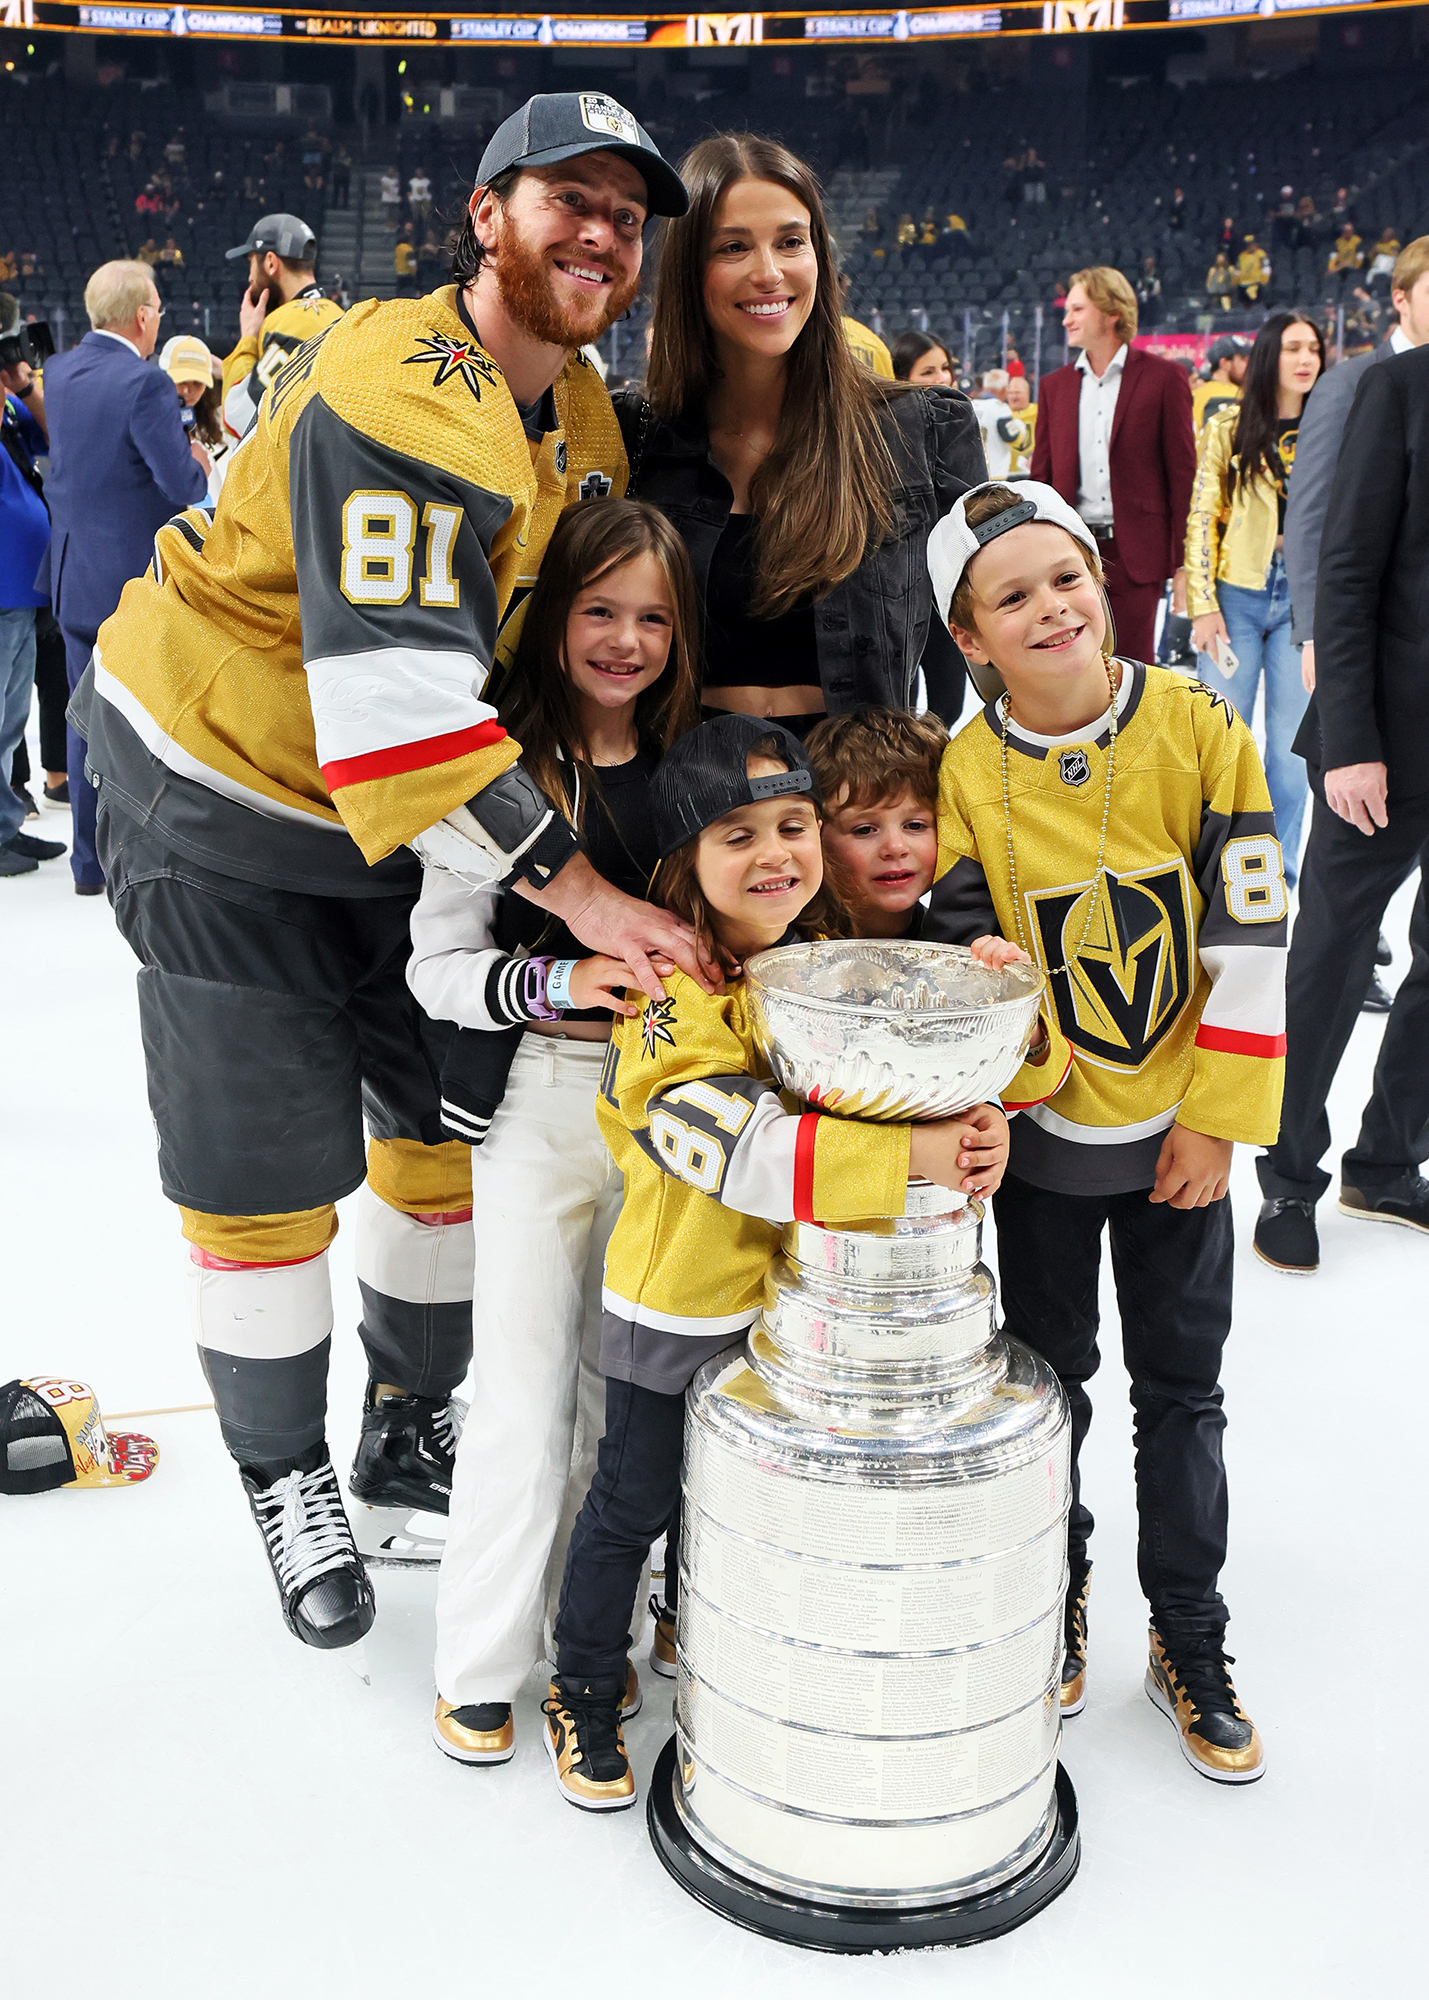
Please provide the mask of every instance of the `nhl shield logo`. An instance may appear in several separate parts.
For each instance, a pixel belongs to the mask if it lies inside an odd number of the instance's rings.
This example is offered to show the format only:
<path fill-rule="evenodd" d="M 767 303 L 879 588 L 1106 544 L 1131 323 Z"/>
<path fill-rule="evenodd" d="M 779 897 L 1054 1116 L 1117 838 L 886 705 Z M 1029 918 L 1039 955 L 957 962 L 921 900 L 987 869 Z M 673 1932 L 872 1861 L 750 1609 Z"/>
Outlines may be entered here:
<path fill-rule="evenodd" d="M 564 477 L 567 469 L 567 447 L 565 439 L 560 439 L 555 448 L 555 469 L 558 476 Z"/>
<path fill-rule="evenodd" d="M 1088 755 L 1083 748 L 1061 752 L 1059 763 L 1060 775 L 1063 783 L 1074 788 L 1079 788 L 1087 784 L 1091 775 Z"/>
<path fill-rule="evenodd" d="M 630 145 L 639 145 L 639 128 L 630 113 L 612 97 L 598 93 L 581 93 L 579 99 L 582 121 L 588 129 Z"/>

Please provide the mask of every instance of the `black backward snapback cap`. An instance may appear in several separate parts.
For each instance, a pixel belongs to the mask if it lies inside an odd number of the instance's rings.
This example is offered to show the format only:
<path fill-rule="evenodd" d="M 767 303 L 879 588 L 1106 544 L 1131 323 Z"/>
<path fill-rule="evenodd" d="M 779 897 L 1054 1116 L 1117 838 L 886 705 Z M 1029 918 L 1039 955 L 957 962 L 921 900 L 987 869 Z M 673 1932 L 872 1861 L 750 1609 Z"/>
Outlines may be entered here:
<path fill-rule="evenodd" d="M 536 94 L 498 127 L 482 154 L 475 185 L 483 188 L 506 169 L 553 164 L 591 152 L 606 151 L 628 160 L 645 179 L 650 214 L 677 217 L 686 213 L 690 202 L 684 184 L 634 117 L 613 98 L 600 92 Z"/>
<path fill-rule="evenodd" d="M 229 250 L 224 254 L 229 261 L 254 254 L 262 255 L 272 251 L 282 258 L 305 264 L 311 263 L 316 247 L 316 239 L 310 227 L 300 218 L 290 213 L 280 212 L 261 217 L 254 225 L 244 243 Z"/>
<path fill-rule="evenodd" d="M 821 804 L 817 781 L 802 741 L 775 721 L 738 714 L 728 714 L 704 722 L 674 744 L 661 761 L 650 783 L 650 802 L 659 855 L 663 859 L 732 810 L 783 795 L 801 795 Z M 773 740 L 787 766 L 787 771 L 750 779 L 747 774 L 748 757 L 755 746 Z"/>

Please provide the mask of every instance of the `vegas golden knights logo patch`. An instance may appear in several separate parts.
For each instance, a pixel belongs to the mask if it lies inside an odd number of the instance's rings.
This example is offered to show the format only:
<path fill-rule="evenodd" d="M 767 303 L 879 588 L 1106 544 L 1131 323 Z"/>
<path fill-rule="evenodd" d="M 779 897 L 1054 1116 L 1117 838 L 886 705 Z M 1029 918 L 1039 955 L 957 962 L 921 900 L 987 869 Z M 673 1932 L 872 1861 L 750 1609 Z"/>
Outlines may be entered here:
<path fill-rule="evenodd" d="M 1131 1071 L 1139 1070 L 1174 1025 L 1191 998 L 1195 983 L 1193 969 L 1194 931 L 1188 881 L 1184 864 L 1161 864 L 1119 877 L 1106 870 L 1096 891 L 1097 901 L 1086 937 L 1074 961 L 1071 957 L 1086 922 L 1090 884 L 1069 885 L 1028 895 L 1045 965 L 1067 967 L 1049 980 L 1062 1032 L 1083 1057 L 1100 1065 Z"/>

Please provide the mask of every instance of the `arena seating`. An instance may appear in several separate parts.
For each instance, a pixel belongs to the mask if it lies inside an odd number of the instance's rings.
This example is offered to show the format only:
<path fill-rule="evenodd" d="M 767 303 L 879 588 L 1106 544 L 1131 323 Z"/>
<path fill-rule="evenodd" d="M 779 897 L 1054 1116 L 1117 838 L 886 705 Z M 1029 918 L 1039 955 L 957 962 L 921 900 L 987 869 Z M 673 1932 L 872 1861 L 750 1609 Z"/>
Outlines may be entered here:
<path fill-rule="evenodd" d="M 740 125 L 775 132 L 820 169 L 851 285 L 850 310 L 891 334 L 912 323 L 940 330 L 961 351 L 970 334 L 975 366 L 992 361 L 1003 327 L 1028 356 L 1036 308 L 1042 307 L 1044 357 L 1061 359 L 1054 302 L 1072 269 L 1091 262 L 1115 263 L 1135 280 L 1148 253 L 1157 259 L 1164 323 L 1189 329 L 1207 318 L 1204 278 L 1227 215 L 1237 240 L 1252 229 L 1274 260 L 1267 303 L 1324 304 L 1341 296 L 1326 270 L 1337 189 L 1350 190 L 1350 209 L 1366 250 L 1386 223 L 1404 240 L 1429 228 L 1429 74 L 1418 64 L 1388 74 L 1330 77 L 1309 69 L 1274 79 L 1107 89 L 1094 94 L 1084 133 L 1050 101 L 972 74 L 968 90 L 941 98 L 926 78 L 915 93 L 872 100 L 877 112 L 853 121 L 843 97 L 670 99 L 645 110 L 660 145 L 673 157 L 706 131 Z M 0 141 L 7 155 L 8 217 L 0 226 L 0 254 L 35 252 L 41 275 L 1 281 L 30 311 L 58 319 L 65 344 L 83 331 L 82 284 L 96 263 L 173 234 L 184 263 L 156 271 L 170 310 L 166 331 L 198 330 L 220 349 L 236 334 L 237 278 L 222 255 L 264 210 L 294 209 L 322 235 L 324 195 L 304 186 L 298 132 L 224 127 L 175 89 L 127 84 L 84 98 L 54 77 L 0 81 Z M 362 142 L 350 131 L 353 207 L 361 214 L 362 267 L 342 272 L 353 295 L 392 293 L 392 238 L 380 209 L 380 170 L 395 165 L 403 186 L 420 167 L 433 183 L 432 235 L 440 243 L 461 216 L 485 133 L 414 115 Z M 1279 241 L 1269 219 L 1285 184 L 1313 198 L 1321 222 L 1292 247 Z M 940 232 L 952 212 L 967 223 L 967 235 L 904 251 L 895 243 L 898 220 L 931 210 Z M 1029 201 L 1006 161 L 1030 143 L 1045 162 L 1045 201 Z M 135 199 L 164 170 L 179 201 L 172 219 L 135 212 Z M 1175 187 L 1186 196 L 1182 227 L 1168 225 Z M 169 168 L 164 147 L 180 132 L 184 163 Z M 881 219 L 877 238 L 862 231 L 870 207 Z M 429 260 L 421 282 L 433 283 L 441 267 Z M 1250 323 L 1236 312 L 1219 325 Z"/>

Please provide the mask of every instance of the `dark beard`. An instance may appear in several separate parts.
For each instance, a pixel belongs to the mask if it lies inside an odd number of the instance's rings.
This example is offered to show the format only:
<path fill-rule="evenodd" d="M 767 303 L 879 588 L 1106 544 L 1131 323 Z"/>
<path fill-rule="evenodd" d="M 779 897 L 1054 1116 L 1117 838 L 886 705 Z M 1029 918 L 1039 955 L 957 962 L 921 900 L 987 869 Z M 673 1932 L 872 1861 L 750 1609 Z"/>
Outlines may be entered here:
<path fill-rule="evenodd" d="M 273 311 L 275 307 L 283 303 L 281 291 L 277 283 L 266 281 L 256 289 L 250 285 L 249 292 L 250 303 L 255 306 L 262 305 L 266 314 Z"/>
<path fill-rule="evenodd" d="M 615 272 L 595 318 L 579 318 L 563 310 L 557 299 L 543 258 L 532 251 L 502 213 L 497 222 L 496 276 L 502 300 L 512 319 L 537 341 L 573 350 L 600 337 L 630 306 L 638 289 L 639 274 L 623 279 Z M 600 259 L 585 257 L 571 259 L 608 269 Z"/>

